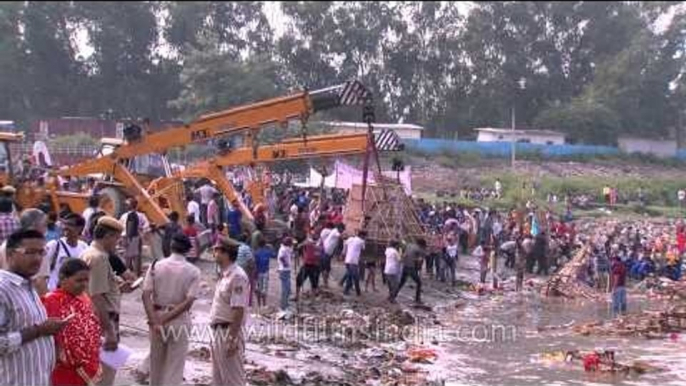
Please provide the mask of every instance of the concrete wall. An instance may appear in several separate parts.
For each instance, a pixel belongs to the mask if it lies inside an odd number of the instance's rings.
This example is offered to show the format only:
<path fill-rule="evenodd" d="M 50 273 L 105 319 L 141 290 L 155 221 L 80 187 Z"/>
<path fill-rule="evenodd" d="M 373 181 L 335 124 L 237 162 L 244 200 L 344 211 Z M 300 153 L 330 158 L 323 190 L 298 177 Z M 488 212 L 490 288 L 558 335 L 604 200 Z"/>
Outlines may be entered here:
<path fill-rule="evenodd" d="M 526 142 L 534 144 L 551 145 L 562 145 L 566 143 L 563 135 L 547 135 L 539 134 L 517 133 L 514 136 L 516 142 Z M 479 131 L 477 141 L 480 142 L 512 142 L 513 133 L 504 133 Z"/>
<path fill-rule="evenodd" d="M 511 153 L 511 143 L 505 142 L 489 142 L 457 141 L 438 139 L 431 139 L 426 138 L 419 140 L 402 140 L 407 149 L 420 151 L 424 153 L 437 155 L 446 152 L 459 154 L 460 153 L 477 153 L 483 156 L 498 157 L 510 157 Z M 527 143 L 516 143 L 516 151 L 519 155 L 525 152 L 534 153 L 538 153 L 542 156 L 547 157 L 553 157 L 579 155 L 616 155 L 620 153 L 618 148 L 607 146 L 583 145 L 571 145 L 567 144 L 559 145 L 546 145 Z"/>
<path fill-rule="evenodd" d="M 630 153 L 639 153 L 652 154 L 659 157 L 674 157 L 677 153 L 677 143 L 673 140 L 652 140 L 639 138 L 623 137 L 619 137 L 618 142 L 619 147 L 623 152 Z"/>

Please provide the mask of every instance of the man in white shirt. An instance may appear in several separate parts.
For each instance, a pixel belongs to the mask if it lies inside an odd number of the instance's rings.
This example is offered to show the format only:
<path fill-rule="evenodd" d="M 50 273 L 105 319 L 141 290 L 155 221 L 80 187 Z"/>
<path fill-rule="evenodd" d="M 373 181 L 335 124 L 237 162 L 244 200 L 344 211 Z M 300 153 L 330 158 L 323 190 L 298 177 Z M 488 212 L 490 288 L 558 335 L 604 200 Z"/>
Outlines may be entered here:
<path fill-rule="evenodd" d="M 88 203 L 88 207 L 83 211 L 82 216 L 85 222 L 84 228 L 83 232 L 85 237 L 88 229 L 90 229 L 90 220 L 93 214 L 99 211 L 100 200 L 99 196 L 93 196 L 89 197 Z"/>
<path fill-rule="evenodd" d="M 199 194 L 201 202 L 199 206 L 200 216 L 200 221 L 203 225 L 208 226 L 207 215 L 207 209 L 214 196 L 218 192 L 209 182 L 205 182 L 201 187 L 195 190 L 195 194 Z"/>
<path fill-rule="evenodd" d="M 137 210 L 138 204 L 134 198 L 127 200 L 129 211 L 122 215 L 119 221 L 124 228 L 123 235 L 125 250 L 124 256 L 128 269 L 132 271 L 139 278 L 142 273 L 142 254 L 143 238 L 150 230 L 149 221 L 145 215 Z"/>
<path fill-rule="evenodd" d="M 365 247 L 365 243 L 364 239 L 366 236 L 366 231 L 360 230 L 357 236 L 352 237 L 347 240 L 344 245 L 343 252 L 345 256 L 346 272 L 344 279 L 345 286 L 344 295 L 348 295 L 350 290 L 354 284 L 357 296 L 361 296 L 361 292 L 359 282 L 360 280 L 359 265 L 361 254 Z"/>
<path fill-rule="evenodd" d="M 286 237 L 282 242 L 277 255 L 279 277 L 281 282 L 281 294 L 280 307 L 282 311 L 286 311 L 288 308 L 288 303 L 291 290 L 291 270 L 293 255 L 293 243 L 291 237 Z"/>
<path fill-rule="evenodd" d="M 299 212 L 298 207 L 296 203 L 294 203 L 290 206 L 289 211 L 289 224 L 288 224 L 290 229 L 293 229 L 294 224 Z"/>
<path fill-rule="evenodd" d="M 401 269 L 399 249 L 400 244 L 397 240 L 393 240 L 385 251 L 385 262 L 384 273 L 389 290 L 389 296 L 388 300 L 392 303 L 396 302 L 393 296 L 398 287 L 401 276 Z"/>
<path fill-rule="evenodd" d="M 48 291 L 54 291 L 57 287 L 59 280 L 58 274 L 63 263 L 70 259 L 79 258 L 84 251 L 88 248 L 87 244 L 79 238 L 82 232 L 86 222 L 80 215 L 72 213 L 61 220 L 64 227 L 64 234 L 66 235 L 58 240 L 52 240 L 46 244 L 46 254 L 44 258 L 39 272 L 43 274 L 43 276 L 48 277 L 48 281 L 47 285 Z"/>
<path fill-rule="evenodd" d="M 327 223 L 327 227 L 322 230 L 320 238 L 323 249 L 323 254 L 321 264 L 321 271 L 324 287 L 328 289 L 328 284 L 331 268 L 331 262 L 333 258 L 333 255 L 339 243 L 343 226 L 342 224 L 335 228 L 332 223 Z"/>
<path fill-rule="evenodd" d="M 189 195 L 187 198 L 188 203 L 187 204 L 187 212 L 189 215 L 193 215 L 195 218 L 196 223 L 200 223 L 200 208 L 199 204 L 195 201 L 193 197 Z"/>
<path fill-rule="evenodd" d="M 456 265 L 458 260 L 458 256 L 459 246 L 456 239 L 453 235 L 449 235 L 446 239 L 445 245 L 443 253 L 443 262 L 444 260 L 443 268 L 441 272 L 440 279 L 443 283 L 448 277 L 451 281 L 453 288 L 456 284 Z"/>

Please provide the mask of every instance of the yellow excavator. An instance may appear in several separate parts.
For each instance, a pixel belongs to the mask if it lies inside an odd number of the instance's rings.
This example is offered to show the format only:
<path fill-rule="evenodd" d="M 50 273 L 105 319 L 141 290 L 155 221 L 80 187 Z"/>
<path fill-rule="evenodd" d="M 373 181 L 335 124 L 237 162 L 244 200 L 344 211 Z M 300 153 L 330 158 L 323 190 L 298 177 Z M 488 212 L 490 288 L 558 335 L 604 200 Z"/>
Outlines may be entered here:
<path fill-rule="evenodd" d="M 191 166 L 169 177 L 158 178 L 148 187 L 148 192 L 157 200 L 163 199 L 171 209 L 183 216 L 187 212 L 184 203 L 185 196 L 179 195 L 178 191 L 183 191 L 182 185 L 183 179 L 202 178 L 212 180 L 229 202 L 238 202 L 239 208 L 245 217 L 250 220 L 254 220 L 253 215 L 243 202 L 233 185 L 226 176 L 224 167 L 254 164 L 270 163 L 291 160 L 356 155 L 366 154 L 372 145 L 379 151 L 396 151 L 403 150 L 396 133 L 392 131 L 383 131 L 375 136 L 370 133 L 335 135 L 324 135 L 308 137 L 307 140 L 299 139 L 290 139 L 274 145 L 262 146 L 255 152 L 250 148 L 228 149 L 210 159 Z"/>
<path fill-rule="evenodd" d="M 221 150 L 227 142 L 222 140 L 232 136 L 240 136 L 245 147 L 257 153 L 260 146 L 259 133 L 261 129 L 275 126 L 283 128 L 292 120 L 301 120 L 303 142 L 307 142 L 306 122 L 313 113 L 341 106 L 352 105 L 364 105 L 363 119 L 368 122 L 373 121 L 373 105 L 372 94 L 359 82 L 355 80 L 339 85 L 314 91 L 303 91 L 287 96 L 274 98 L 202 116 L 189 124 L 154 133 L 145 132 L 139 125 L 131 125 L 124 129 L 124 139 L 122 143 L 114 146 L 108 153 L 80 163 L 59 169 L 53 173 L 54 177 L 84 178 L 90 175 L 108 176 L 108 180 L 100 183 L 99 190 L 106 210 L 117 217 L 124 210 L 123 203 L 125 197 L 135 197 L 139 204 L 139 208 L 154 224 L 161 225 L 168 222 L 168 218 L 156 200 L 154 200 L 131 166 L 137 157 L 153 154 L 165 155 L 168 150 L 193 144 L 212 142 Z M 88 198 L 86 194 L 78 193 L 60 192 L 58 185 L 53 178 L 50 195 L 53 204 L 57 209 L 64 204 L 77 213 L 84 208 Z"/>
<path fill-rule="evenodd" d="M 39 162 L 31 163 L 28 157 L 16 157 L 12 148 L 24 142 L 24 133 L 0 132 L 0 186 L 12 185 L 16 188 L 15 199 L 20 208 L 40 207 L 44 205 L 53 205 L 57 211 L 63 206 L 71 207 L 75 211 L 85 209 L 87 196 L 80 194 L 61 190 L 56 179 L 50 177 L 44 178 L 47 170 L 41 167 Z"/>

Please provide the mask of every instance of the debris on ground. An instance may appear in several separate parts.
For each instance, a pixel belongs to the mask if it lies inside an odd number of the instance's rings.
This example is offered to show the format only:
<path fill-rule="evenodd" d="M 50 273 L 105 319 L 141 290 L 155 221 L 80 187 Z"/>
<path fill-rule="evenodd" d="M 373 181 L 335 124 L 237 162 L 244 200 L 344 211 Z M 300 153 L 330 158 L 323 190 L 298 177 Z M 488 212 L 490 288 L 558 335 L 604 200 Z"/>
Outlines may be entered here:
<path fill-rule="evenodd" d="M 576 255 L 548 280 L 542 291 L 545 296 L 557 296 L 571 299 L 582 298 L 595 300 L 600 299 L 601 295 L 596 290 L 580 279 L 580 273 L 587 268 L 587 260 L 590 256 L 588 246 L 579 250 Z"/>
<path fill-rule="evenodd" d="M 650 298 L 654 298 L 668 300 L 686 300 L 686 281 L 674 281 L 668 278 L 662 277 L 648 277 L 634 287 L 633 290 L 641 293 L 645 293 Z"/>
<path fill-rule="evenodd" d="M 333 344 L 338 347 L 363 349 L 375 343 L 392 342 L 400 341 L 409 338 L 403 335 L 403 329 L 408 326 L 421 324 L 426 325 L 439 325 L 438 317 L 431 306 L 420 304 L 412 305 L 410 309 L 395 307 L 388 308 L 380 307 L 372 307 L 356 304 L 343 304 L 349 308 L 341 308 L 341 304 L 320 303 L 309 307 L 302 307 L 301 312 L 292 314 L 292 318 L 280 319 L 281 313 L 260 315 L 266 319 L 276 319 L 297 330 L 301 336 L 313 343 L 322 343 Z M 285 343 L 274 341 L 274 337 L 263 337 L 260 341 L 250 340 L 254 343 Z"/>
<path fill-rule="evenodd" d="M 638 314 L 630 314 L 607 322 L 599 321 L 573 326 L 573 331 L 582 335 L 603 335 L 626 336 L 642 336 L 647 338 L 660 339 L 665 339 L 670 337 L 673 333 L 686 332 L 686 305 L 673 306 L 663 311 L 644 311 Z"/>
<path fill-rule="evenodd" d="M 541 361 L 552 363 L 571 363 L 581 365 L 585 372 L 614 373 L 627 375 L 634 374 L 639 375 L 651 372 L 663 371 L 663 369 L 644 361 L 634 361 L 630 364 L 619 363 L 616 359 L 614 350 L 595 350 L 591 351 L 571 350 L 556 350 L 558 351 L 546 352 L 540 355 Z"/>
<path fill-rule="evenodd" d="M 209 362 L 211 358 L 210 350 L 207 346 L 202 346 L 188 351 L 188 356 L 195 358 L 199 360 Z"/>
<path fill-rule="evenodd" d="M 416 363 L 420 363 L 431 364 L 438 356 L 435 350 L 424 348 L 415 348 L 408 350 L 408 355 L 410 362 Z"/>

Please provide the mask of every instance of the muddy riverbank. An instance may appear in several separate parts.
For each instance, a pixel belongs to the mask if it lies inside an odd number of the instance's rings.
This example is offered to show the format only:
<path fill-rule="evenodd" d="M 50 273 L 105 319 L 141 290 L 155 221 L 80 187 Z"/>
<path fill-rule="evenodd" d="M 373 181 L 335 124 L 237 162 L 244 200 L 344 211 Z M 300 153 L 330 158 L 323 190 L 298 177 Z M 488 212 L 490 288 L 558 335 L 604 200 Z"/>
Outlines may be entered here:
<path fill-rule="evenodd" d="M 454 288 L 424 277 L 423 307 L 413 305 L 414 286 L 406 286 L 399 298 L 399 305 L 389 305 L 386 300 L 387 291 L 378 279 L 376 292 L 363 293 L 362 297 L 342 295 L 342 290 L 336 281 L 316 299 L 305 294 L 291 315 L 283 315 L 275 311 L 279 291 L 275 268 L 271 271 L 269 303 L 273 306 L 265 310 L 251 310 L 246 368 L 252 385 L 285 384 L 413 385 L 435 383 L 481 385 L 510 385 L 533 384 L 578 385 L 593 383 L 620 385 L 686 384 L 686 336 L 676 335 L 672 339 L 650 340 L 638 337 L 583 336 L 571 330 L 572 324 L 609 319 L 609 302 L 570 301 L 542 298 L 537 290 L 546 278 L 533 276 L 527 279 L 527 289 L 521 293 L 512 292 L 512 272 L 504 271 L 504 292 L 479 294 L 465 283 L 478 281 L 477 263 L 472 257 L 461 257 L 458 266 L 460 286 Z M 642 360 L 661 367 L 663 371 L 635 376 L 589 376 L 579 364 L 551 363 L 542 359 L 544 353 L 559 350 L 591 350 L 602 347 L 616 349 L 618 361 L 627 362 Z M 200 261 L 203 274 L 202 295 L 193 308 L 193 320 L 198 329 L 194 334 L 185 372 L 186 385 L 211 384 L 208 339 L 203 327 L 207 320 L 215 280 L 213 263 Z M 148 344 L 139 292 L 124 296 L 122 308 L 122 343 L 137 350 L 117 378 L 117 385 L 134 385 L 132 371 L 146 355 Z M 656 310 L 664 306 L 664 301 L 649 298 L 636 292 L 629 295 L 629 311 Z M 336 264 L 333 277 L 342 278 L 342 264 Z"/>

